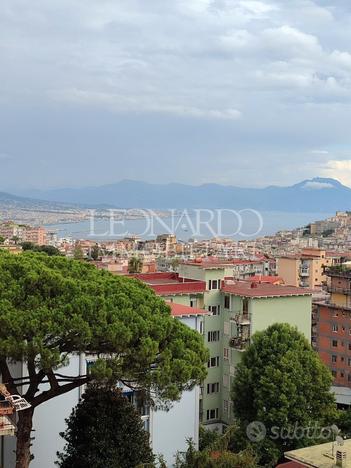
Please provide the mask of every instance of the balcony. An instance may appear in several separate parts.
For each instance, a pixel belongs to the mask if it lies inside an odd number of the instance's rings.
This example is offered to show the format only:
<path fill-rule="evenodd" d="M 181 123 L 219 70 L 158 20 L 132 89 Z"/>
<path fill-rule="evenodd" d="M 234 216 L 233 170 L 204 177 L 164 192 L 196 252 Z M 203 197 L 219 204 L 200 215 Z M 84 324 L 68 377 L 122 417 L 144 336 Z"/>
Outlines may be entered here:
<path fill-rule="evenodd" d="M 249 339 L 244 339 L 240 337 L 234 337 L 229 340 L 229 345 L 230 347 L 239 351 L 244 351 L 248 345 L 249 343 Z"/>
<path fill-rule="evenodd" d="M 231 317 L 230 318 L 230 322 L 234 322 L 238 325 L 250 325 L 250 321 L 249 314 L 245 312 L 241 314 L 239 313 Z"/>
<path fill-rule="evenodd" d="M 229 346 L 237 350 L 241 351 L 245 350 L 248 345 L 250 341 L 250 322 L 247 316 L 240 316 L 238 321 L 236 321 L 237 325 L 237 336 L 233 336 L 229 341 Z"/>
<path fill-rule="evenodd" d="M 308 277 L 310 275 L 309 268 L 307 267 L 301 267 L 299 270 L 299 275 L 302 277 Z"/>
<path fill-rule="evenodd" d="M 351 286 L 350 288 L 346 288 L 331 286 L 327 286 L 327 292 L 332 293 L 338 293 L 346 295 L 351 295 Z"/>
<path fill-rule="evenodd" d="M 327 268 L 325 268 L 324 272 L 327 276 L 331 277 L 335 277 L 346 278 L 351 279 L 351 269 L 347 268 L 342 265 L 338 265 L 340 266 L 334 266 Z"/>

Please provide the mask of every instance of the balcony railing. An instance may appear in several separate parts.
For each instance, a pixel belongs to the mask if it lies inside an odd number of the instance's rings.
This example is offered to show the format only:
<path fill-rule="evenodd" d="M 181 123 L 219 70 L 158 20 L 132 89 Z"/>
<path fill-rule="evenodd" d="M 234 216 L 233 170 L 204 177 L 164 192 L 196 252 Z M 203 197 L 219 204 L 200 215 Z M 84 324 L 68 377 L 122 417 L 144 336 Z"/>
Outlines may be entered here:
<path fill-rule="evenodd" d="M 299 272 L 300 276 L 305 276 L 303 277 L 309 276 L 309 268 L 300 268 Z"/>
<path fill-rule="evenodd" d="M 237 323 L 239 325 L 249 325 L 250 323 L 250 318 L 248 313 L 239 313 L 235 315 L 231 317 L 230 316 L 230 321 L 233 322 Z"/>
<path fill-rule="evenodd" d="M 229 345 L 230 347 L 240 351 L 244 351 L 248 345 L 249 343 L 249 339 L 244 339 L 240 337 L 234 337 L 229 340 Z"/>
<path fill-rule="evenodd" d="M 351 269 L 344 267 L 346 266 L 339 265 L 341 266 L 332 266 L 334 267 L 325 268 L 324 272 L 327 276 L 332 277 L 338 277 L 347 278 L 351 279 Z"/>
<path fill-rule="evenodd" d="M 331 286 L 327 286 L 327 291 L 330 293 L 338 293 L 346 295 L 351 295 L 351 286 L 350 288 L 346 288 Z"/>

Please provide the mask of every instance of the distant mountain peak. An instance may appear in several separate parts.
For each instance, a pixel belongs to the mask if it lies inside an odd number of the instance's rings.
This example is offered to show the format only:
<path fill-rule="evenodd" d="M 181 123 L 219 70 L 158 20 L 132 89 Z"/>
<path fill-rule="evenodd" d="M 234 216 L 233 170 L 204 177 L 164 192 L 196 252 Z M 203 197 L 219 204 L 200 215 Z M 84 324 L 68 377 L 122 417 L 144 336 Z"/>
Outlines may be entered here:
<path fill-rule="evenodd" d="M 293 186 L 295 188 L 300 188 L 304 190 L 313 190 L 336 189 L 348 189 L 348 188 L 335 179 L 319 177 L 316 177 L 311 179 L 307 179 Z"/>
<path fill-rule="evenodd" d="M 213 209 L 242 209 L 249 208 L 262 211 L 322 212 L 327 213 L 351 209 L 351 188 L 347 187 L 336 180 L 331 178 L 314 177 L 291 186 L 273 186 L 262 188 L 247 188 L 211 183 L 207 183 L 200 185 L 192 185 L 162 182 L 158 184 L 126 179 L 109 185 L 71 189 L 60 189 L 41 191 L 32 191 L 23 194 L 33 198 L 55 202 L 72 203 L 90 207 L 94 206 L 107 205 L 122 208 L 181 209 L 196 209 L 200 208 Z"/>

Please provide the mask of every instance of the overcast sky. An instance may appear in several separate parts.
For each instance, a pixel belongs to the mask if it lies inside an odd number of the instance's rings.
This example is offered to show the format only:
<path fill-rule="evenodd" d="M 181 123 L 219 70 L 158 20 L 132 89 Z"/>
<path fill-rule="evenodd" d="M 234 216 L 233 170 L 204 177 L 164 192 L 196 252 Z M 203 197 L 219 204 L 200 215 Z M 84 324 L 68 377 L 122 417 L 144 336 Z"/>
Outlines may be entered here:
<path fill-rule="evenodd" d="M 313 176 L 334 177 L 351 186 L 351 0 L 42 0 L 2 0 L 0 12 L 0 190 L 23 187 L 46 187 L 99 185 L 127 178 L 155 182 L 181 182 L 195 184 L 211 182 L 244 186 L 285 185 Z"/>

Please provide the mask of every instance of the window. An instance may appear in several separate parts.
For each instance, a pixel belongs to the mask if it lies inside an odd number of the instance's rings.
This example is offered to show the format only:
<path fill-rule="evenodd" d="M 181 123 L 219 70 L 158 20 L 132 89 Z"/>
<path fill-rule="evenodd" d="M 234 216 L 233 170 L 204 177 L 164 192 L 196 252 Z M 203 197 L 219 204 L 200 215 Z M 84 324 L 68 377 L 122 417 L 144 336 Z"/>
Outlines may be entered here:
<path fill-rule="evenodd" d="M 332 327 L 332 331 L 334 332 L 338 332 L 338 325 L 337 324 L 333 324 Z"/>
<path fill-rule="evenodd" d="M 219 367 L 219 361 L 220 363 L 219 359 L 220 360 L 219 356 L 215 356 L 217 357 L 211 357 L 209 361 L 208 362 L 208 366 L 209 368 L 214 367 Z"/>
<path fill-rule="evenodd" d="M 332 372 L 332 376 L 335 377 L 337 376 L 337 372 L 334 370 L 330 371 Z"/>
<path fill-rule="evenodd" d="M 217 383 L 211 383 L 207 384 L 207 394 L 218 393 L 219 391 L 219 382 L 215 382 Z"/>
<path fill-rule="evenodd" d="M 223 374 L 223 385 L 224 387 L 228 387 L 229 385 L 229 375 L 227 374 Z"/>
<path fill-rule="evenodd" d="M 224 333 L 225 335 L 229 335 L 230 333 L 230 323 L 228 322 L 224 322 Z"/>
<path fill-rule="evenodd" d="M 224 359 L 228 360 L 229 358 L 229 348 L 224 348 L 223 352 L 224 358 Z"/>
<path fill-rule="evenodd" d="M 209 290 L 216 290 L 220 288 L 220 280 L 209 280 L 208 287 Z"/>
<path fill-rule="evenodd" d="M 199 332 L 200 334 L 204 334 L 204 323 L 202 319 L 199 323 Z"/>
<path fill-rule="evenodd" d="M 207 410 L 207 420 L 216 419 L 218 419 L 218 416 L 219 412 L 218 408 L 215 409 Z"/>
<path fill-rule="evenodd" d="M 248 301 L 245 297 L 243 300 L 243 313 L 248 313 Z"/>
<path fill-rule="evenodd" d="M 337 362 L 337 356 L 336 355 L 332 355 L 332 362 L 335 363 Z"/>
<path fill-rule="evenodd" d="M 223 403 L 223 409 L 224 415 L 226 415 L 227 417 L 229 408 L 229 404 L 228 400 L 224 400 Z"/>
<path fill-rule="evenodd" d="M 208 332 L 208 342 L 214 342 L 219 341 L 220 337 L 220 331 L 218 330 L 216 331 L 212 331 Z"/>
<path fill-rule="evenodd" d="M 217 306 L 208 306 L 209 313 L 210 312 L 212 312 L 212 315 L 217 316 L 221 315 L 220 314 L 220 307 L 219 305 Z"/>
<path fill-rule="evenodd" d="M 351 343 L 349 343 L 348 348 L 351 352 Z"/>
<path fill-rule="evenodd" d="M 351 382 L 351 374 L 348 374 L 348 382 Z"/>
<path fill-rule="evenodd" d="M 340 373 L 340 378 L 344 378 L 344 373 L 342 370 Z"/>
<path fill-rule="evenodd" d="M 192 307 L 192 308 L 196 306 L 196 300 L 190 300 L 190 307 Z"/>
<path fill-rule="evenodd" d="M 332 340 L 332 345 L 333 347 L 337 347 L 338 345 L 338 341 L 336 340 Z"/>
<path fill-rule="evenodd" d="M 230 309 L 230 297 L 229 295 L 225 295 L 224 300 L 224 308 L 229 309 Z"/>
<path fill-rule="evenodd" d="M 348 366 L 351 366 L 351 358 L 348 358 Z"/>

